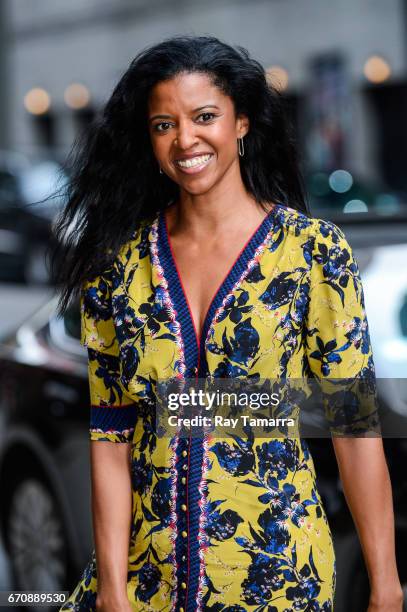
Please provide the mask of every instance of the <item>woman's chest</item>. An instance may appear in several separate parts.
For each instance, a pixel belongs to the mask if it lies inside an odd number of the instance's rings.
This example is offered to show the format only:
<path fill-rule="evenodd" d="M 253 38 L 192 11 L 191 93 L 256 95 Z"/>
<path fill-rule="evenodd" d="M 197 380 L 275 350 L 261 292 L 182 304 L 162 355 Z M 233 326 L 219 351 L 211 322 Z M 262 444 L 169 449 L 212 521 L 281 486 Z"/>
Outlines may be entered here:
<path fill-rule="evenodd" d="M 209 374 L 220 377 L 256 375 L 262 377 L 301 376 L 303 365 L 303 342 L 309 293 L 309 269 L 300 247 L 287 243 L 285 249 L 274 249 L 266 242 L 265 249 L 255 254 L 224 280 L 215 294 L 198 333 L 189 302 L 177 270 L 165 257 L 165 252 L 155 251 L 133 264 L 130 259 L 122 270 L 121 277 L 113 292 L 113 312 L 120 353 L 124 379 L 128 387 L 133 379 L 155 380 Z"/>
<path fill-rule="evenodd" d="M 201 338 L 205 324 L 205 320 L 212 304 L 223 291 L 223 285 L 233 273 L 234 268 L 239 262 L 240 256 L 245 247 L 239 249 L 239 245 L 246 245 L 247 231 L 241 236 L 235 233 L 231 236 L 227 233 L 221 237 L 207 237 L 203 242 L 193 243 L 184 238 L 175 240 L 171 237 L 171 243 L 168 235 L 168 243 L 171 249 L 171 257 L 168 264 L 176 269 L 175 285 L 178 280 L 181 286 L 182 296 L 187 303 L 189 311 L 194 327 L 195 334 Z"/>

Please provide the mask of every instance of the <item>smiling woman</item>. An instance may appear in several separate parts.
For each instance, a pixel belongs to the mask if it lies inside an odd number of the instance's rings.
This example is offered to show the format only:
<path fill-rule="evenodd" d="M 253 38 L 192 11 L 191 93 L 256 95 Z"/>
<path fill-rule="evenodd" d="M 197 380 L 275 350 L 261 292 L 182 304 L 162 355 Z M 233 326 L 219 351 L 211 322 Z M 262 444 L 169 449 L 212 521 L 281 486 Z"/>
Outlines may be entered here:
<path fill-rule="evenodd" d="M 57 229 L 68 251 L 60 273 L 62 313 L 75 290 L 81 293 L 82 344 L 87 347 L 89 360 L 92 499 L 95 548 L 82 576 L 61 610 L 124 612 L 134 610 L 240 612 L 332 611 L 336 578 L 335 556 L 330 527 L 317 486 L 313 459 L 305 440 L 288 436 L 283 427 L 279 438 L 256 438 L 250 424 L 244 426 L 245 437 L 231 434 L 163 435 L 155 426 L 159 382 L 168 381 L 182 386 L 189 378 L 257 380 L 287 378 L 367 378 L 366 394 L 375 388 L 374 366 L 359 269 L 343 232 L 332 223 L 307 215 L 295 150 L 284 115 L 282 100 L 267 82 L 263 68 L 243 48 L 234 48 L 211 37 L 178 37 L 148 48 L 133 60 L 75 158 L 68 204 Z M 386 612 L 399 612 L 399 589 L 392 538 L 391 496 L 381 445 L 368 446 L 371 477 L 364 490 L 365 514 L 354 491 L 366 481 L 365 446 L 343 446 L 337 439 L 336 448 L 360 532 L 377 601 L 385 602 Z M 349 432 L 366 434 L 366 423 L 353 412 L 343 415 Z M 365 420 L 376 422 L 374 402 Z M 356 476 L 350 490 L 350 456 Z M 376 549 L 365 534 L 373 533 Z"/>

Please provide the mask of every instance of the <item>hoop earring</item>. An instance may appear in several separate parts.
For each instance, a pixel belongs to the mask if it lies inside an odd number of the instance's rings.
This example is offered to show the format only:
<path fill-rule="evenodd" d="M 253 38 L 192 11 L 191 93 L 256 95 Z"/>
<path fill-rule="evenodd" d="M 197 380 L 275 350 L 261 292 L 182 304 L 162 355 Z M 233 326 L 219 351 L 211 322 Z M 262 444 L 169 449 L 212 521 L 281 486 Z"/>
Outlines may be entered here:
<path fill-rule="evenodd" d="M 244 141 L 243 137 L 239 138 L 238 139 L 238 151 L 239 155 L 243 157 L 245 153 L 244 145 Z"/>

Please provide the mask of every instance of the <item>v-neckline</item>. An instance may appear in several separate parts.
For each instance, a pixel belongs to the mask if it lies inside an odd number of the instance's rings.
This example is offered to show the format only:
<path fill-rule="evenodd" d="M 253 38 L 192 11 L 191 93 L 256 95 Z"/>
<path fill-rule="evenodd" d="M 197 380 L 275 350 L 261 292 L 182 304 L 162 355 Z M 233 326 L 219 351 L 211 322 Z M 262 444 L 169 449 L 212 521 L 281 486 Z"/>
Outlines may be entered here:
<path fill-rule="evenodd" d="M 185 289 L 172 246 L 169 234 L 165 210 L 160 211 L 158 229 L 164 249 L 164 268 L 176 285 L 172 287 L 170 282 L 170 294 L 173 293 L 179 306 L 177 310 L 181 310 L 180 315 L 184 314 L 184 324 L 186 324 L 185 315 L 189 316 L 188 326 L 192 327 L 193 333 L 197 347 L 199 353 L 213 322 L 214 314 L 226 296 L 230 293 L 235 283 L 246 268 L 257 247 L 263 242 L 269 231 L 273 212 L 278 205 L 274 204 L 267 214 L 257 226 L 241 249 L 213 295 L 206 312 L 203 321 L 202 328 L 198 330 L 195 322 L 187 293 Z"/>

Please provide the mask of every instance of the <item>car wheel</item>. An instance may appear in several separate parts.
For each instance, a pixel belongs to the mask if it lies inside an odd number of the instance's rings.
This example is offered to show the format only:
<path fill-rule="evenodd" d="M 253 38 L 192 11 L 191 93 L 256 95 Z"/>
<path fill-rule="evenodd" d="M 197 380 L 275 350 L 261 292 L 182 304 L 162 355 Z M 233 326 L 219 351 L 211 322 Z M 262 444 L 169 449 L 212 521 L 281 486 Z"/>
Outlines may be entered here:
<path fill-rule="evenodd" d="M 24 273 L 25 279 L 28 284 L 48 284 L 50 279 L 46 261 L 46 250 L 44 246 L 40 245 L 34 245 L 28 252 L 26 260 Z"/>
<path fill-rule="evenodd" d="M 14 491 L 11 502 L 7 528 L 10 559 L 16 589 L 49 593 L 65 590 L 68 579 L 68 553 L 64 527 L 58 509 L 58 505 L 53 495 L 44 483 L 34 478 L 30 478 L 21 482 Z M 43 612 L 49 608 L 31 606 L 30 610 Z"/>

